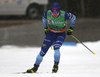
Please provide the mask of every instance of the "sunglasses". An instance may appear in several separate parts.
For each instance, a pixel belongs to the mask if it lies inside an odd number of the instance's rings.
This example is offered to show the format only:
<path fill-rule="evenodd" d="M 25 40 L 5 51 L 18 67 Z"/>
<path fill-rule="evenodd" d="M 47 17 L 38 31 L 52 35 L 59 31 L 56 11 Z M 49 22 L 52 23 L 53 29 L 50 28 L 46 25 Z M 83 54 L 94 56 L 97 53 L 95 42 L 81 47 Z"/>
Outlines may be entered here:
<path fill-rule="evenodd" d="M 56 14 L 60 11 L 52 11 L 53 14 Z"/>

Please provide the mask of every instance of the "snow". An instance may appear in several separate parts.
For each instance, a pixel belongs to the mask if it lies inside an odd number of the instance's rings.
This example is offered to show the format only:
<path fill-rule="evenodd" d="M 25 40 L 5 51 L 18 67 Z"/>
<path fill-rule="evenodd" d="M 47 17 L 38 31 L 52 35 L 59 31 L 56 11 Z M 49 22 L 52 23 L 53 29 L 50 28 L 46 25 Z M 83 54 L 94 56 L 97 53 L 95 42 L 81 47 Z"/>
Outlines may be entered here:
<path fill-rule="evenodd" d="M 100 46 L 100 41 L 96 41 L 98 42 L 84 42 L 84 44 L 88 47 L 94 52 L 97 54 L 95 55 L 93 54 L 88 50 L 81 44 L 79 43 L 75 46 L 62 46 L 60 50 L 61 52 L 61 58 L 59 66 L 59 70 L 58 73 L 52 74 L 51 72 L 53 65 L 54 61 L 53 54 L 54 56 L 54 51 L 50 48 L 48 52 L 44 58 L 42 63 L 41 64 L 39 68 L 38 73 L 30 74 L 15 74 L 18 72 L 22 72 L 27 70 L 28 69 L 32 68 L 35 61 L 36 57 L 40 50 L 40 47 L 24 47 L 12 46 L 8 45 L 0 47 L 0 77 L 100 77 Z"/>

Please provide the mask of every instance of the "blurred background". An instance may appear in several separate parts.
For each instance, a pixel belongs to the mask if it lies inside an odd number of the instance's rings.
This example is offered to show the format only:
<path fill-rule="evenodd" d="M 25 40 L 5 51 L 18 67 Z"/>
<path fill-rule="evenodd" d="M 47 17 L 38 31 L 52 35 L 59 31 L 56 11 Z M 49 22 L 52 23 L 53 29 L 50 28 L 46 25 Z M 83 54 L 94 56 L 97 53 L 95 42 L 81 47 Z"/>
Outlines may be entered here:
<path fill-rule="evenodd" d="M 27 46 L 41 46 L 45 37 L 44 30 L 44 26 L 42 20 L 42 16 L 45 11 L 50 9 L 53 2 L 57 2 L 60 4 L 61 10 L 63 10 L 69 12 L 77 16 L 76 23 L 74 29 L 73 35 L 74 35 L 80 40 L 83 42 L 90 41 L 96 41 L 100 40 L 100 0 L 0 0 L 0 46 L 7 45 Z M 75 42 L 77 43 L 76 39 L 75 41 L 71 36 L 66 36 L 65 42 Z M 67 26 L 68 29 L 70 25 L 70 21 L 68 21 Z"/>

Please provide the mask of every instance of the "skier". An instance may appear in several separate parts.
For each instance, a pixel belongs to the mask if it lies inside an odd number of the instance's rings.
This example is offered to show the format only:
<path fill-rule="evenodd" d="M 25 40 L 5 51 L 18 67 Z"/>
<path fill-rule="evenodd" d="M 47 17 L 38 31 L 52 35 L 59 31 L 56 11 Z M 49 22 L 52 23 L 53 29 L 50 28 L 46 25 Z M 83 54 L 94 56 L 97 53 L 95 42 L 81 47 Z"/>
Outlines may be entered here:
<path fill-rule="evenodd" d="M 67 31 L 67 35 L 71 35 L 73 31 L 73 28 L 75 23 L 75 19 L 76 19 L 75 15 L 72 14 L 64 11 L 60 10 L 60 6 L 59 3 L 55 2 L 53 4 L 52 2 L 51 10 L 49 10 L 45 12 L 43 18 L 44 28 L 46 36 L 42 45 L 40 53 L 38 54 L 33 68 L 27 70 L 26 73 L 36 73 L 41 62 L 42 62 L 43 58 L 52 44 L 54 43 L 54 53 L 55 51 L 54 56 L 54 63 L 52 71 L 52 73 L 56 73 L 58 70 L 58 66 L 60 62 L 60 54 L 61 56 L 60 52 L 60 48 L 62 45 L 65 39 L 66 35 L 65 31 L 66 29 L 66 24 L 67 20 L 71 20 L 71 24 L 68 30 Z"/>

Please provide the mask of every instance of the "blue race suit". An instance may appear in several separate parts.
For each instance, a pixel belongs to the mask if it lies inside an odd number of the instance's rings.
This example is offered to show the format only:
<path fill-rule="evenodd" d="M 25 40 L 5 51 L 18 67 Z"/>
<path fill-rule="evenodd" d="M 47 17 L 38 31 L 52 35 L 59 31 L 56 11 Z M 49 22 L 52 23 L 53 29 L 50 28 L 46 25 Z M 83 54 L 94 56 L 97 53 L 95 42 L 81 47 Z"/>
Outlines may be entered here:
<path fill-rule="evenodd" d="M 64 41 L 66 36 L 65 33 L 66 32 L 60 33 L 56 33 L 49 31 L 46 36 L 42 45 L 41 50 L 36 59 L 35 65 L 36 63 L 36 65 L 40 65 L 41 61 L 42 63 L 43 58 L 52 44 L 54 43 L 54 52 L 55 50 L 54 57 L 54 61 L 59 63 L 60 59 L 60 48 L 62 45 Z M 72 14 L 67 12 L 65 14 L 65 20 L 71 20 L 71 24 L 70 27 L 74 27 L 76 17 Z M 47 10 L 44 14 L 43 19 L 44 27 L 47 28 L 48 27 L 47 20 Z"/>

